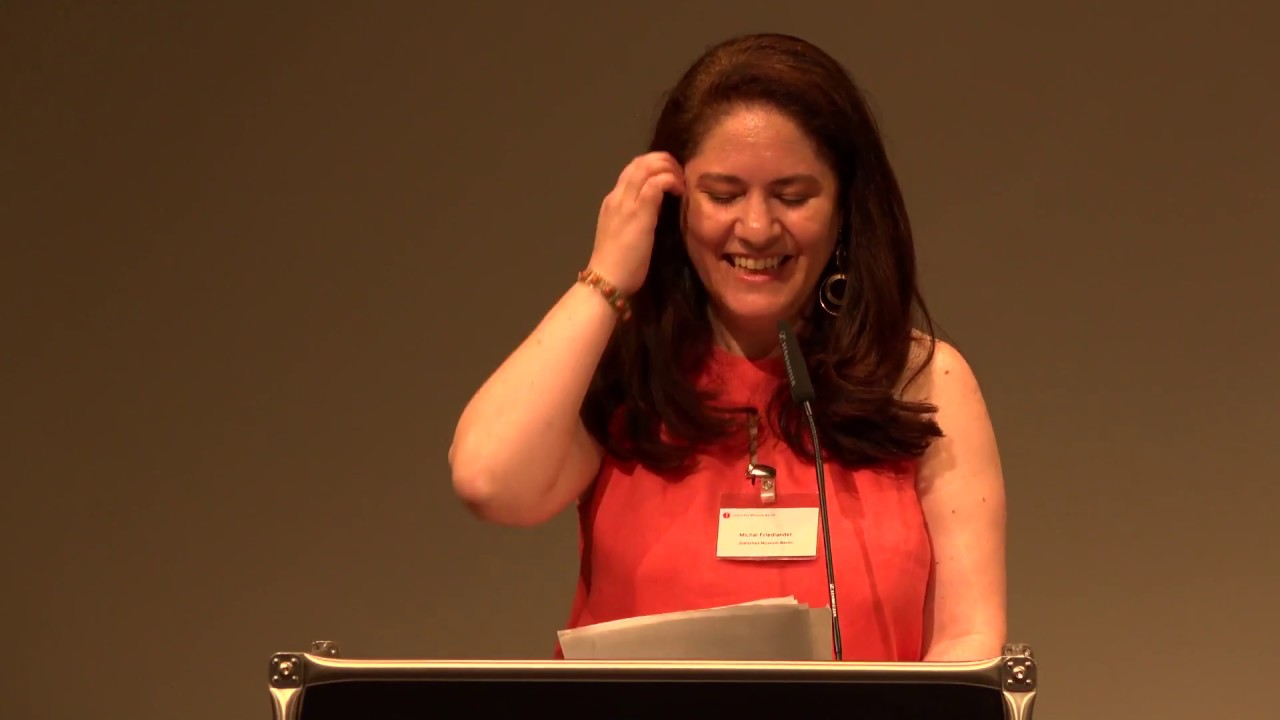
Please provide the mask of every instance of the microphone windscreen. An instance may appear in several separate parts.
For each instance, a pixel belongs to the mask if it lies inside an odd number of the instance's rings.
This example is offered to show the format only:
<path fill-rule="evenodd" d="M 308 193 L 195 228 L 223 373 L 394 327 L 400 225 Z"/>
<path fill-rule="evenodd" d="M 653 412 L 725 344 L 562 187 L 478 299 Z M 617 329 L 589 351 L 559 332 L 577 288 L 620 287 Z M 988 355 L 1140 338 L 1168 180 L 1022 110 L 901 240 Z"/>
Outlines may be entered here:
<path fill-rule="evenodd" d="M 787 374 L 793 399 L 798 403 L 814 400 L 815 394 L 811 380 L 797 339 L 788 322 L 782 319 L 778 324 L 779 335 Z"/>

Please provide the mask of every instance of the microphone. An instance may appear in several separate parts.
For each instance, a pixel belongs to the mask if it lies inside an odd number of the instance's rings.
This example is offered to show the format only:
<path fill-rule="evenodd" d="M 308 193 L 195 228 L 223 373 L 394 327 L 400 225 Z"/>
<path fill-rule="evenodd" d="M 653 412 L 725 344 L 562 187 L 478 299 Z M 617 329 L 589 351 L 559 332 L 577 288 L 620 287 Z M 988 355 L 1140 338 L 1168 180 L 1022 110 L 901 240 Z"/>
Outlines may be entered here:
<path fill-rule="evenodd" d="M 810 431 L 814 452 L 820 516 L 824 542 L 824 551 L 829 594 L 834 652 L 837 661 L 842 660 L 842 645 L 838 618 L 835 580 L 830 537 L 828 509 L 826 499 L 824 471 L 816 424 L 810 402 L 815 399 L 815 392 L 796 337 L 787 321 L 781 319 L 778 323 L 779 336 L 786 370 L 793 400 L 802 406 Z"/>

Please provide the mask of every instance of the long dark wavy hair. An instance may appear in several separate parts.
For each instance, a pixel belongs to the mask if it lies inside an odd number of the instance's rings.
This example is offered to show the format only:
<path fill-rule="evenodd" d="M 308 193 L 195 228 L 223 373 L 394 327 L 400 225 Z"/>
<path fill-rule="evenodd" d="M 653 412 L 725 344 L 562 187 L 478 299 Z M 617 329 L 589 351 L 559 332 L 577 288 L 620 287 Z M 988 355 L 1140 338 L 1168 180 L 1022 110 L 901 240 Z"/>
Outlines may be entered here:
<path fill-rule="evenodd" d="M 841 228 L 836 245 L 844 248 L 844 267 L 836 268 L 837 251 L 827 272 L 846 272 L 843 306 L 835 317 L 817 308 L 817 292 L 798 334 L 818 396 L 813 407 L 824 455 L 854 469 L 919 457 L 940 434 L 931 405 L 906 402 L 898 395 L 913 356 L 921 361 L 915 373 L 926 365 L 934 350 L 933 326 L 917 285 L 913 239 L 904 202 L 873 117 L 859 88 L 841 65 L 822 50 L 801 39 L 778 33 L 736 37 L 708 49 L 669 92 L 653 133 L 649 150 L 668 152 L 685 165 L 713 124 L 735 107 L 764 104 L 786 114 L 806 132 L 836 175 Z M 618 328 L 605 351 L 583 404 L 582 417 L 589 431 L 611 455 L 664 473 L 688 468 L 694 453 L 738 430 L 744 416 L 736 409 L 717 407 L 712 396 L 697 389 L 693 383 L 712 346 L 707 292 L 692 267 L 683 238 L 680 198 L 667 195 L 660 210 L 650 268 L 644 284 L 632 298 L 633 318 Z M 813 451 L 802 412 L 791 400 L 784 382 L 767 408 L 769 422 L 795 453 L 812 459 Z"/>

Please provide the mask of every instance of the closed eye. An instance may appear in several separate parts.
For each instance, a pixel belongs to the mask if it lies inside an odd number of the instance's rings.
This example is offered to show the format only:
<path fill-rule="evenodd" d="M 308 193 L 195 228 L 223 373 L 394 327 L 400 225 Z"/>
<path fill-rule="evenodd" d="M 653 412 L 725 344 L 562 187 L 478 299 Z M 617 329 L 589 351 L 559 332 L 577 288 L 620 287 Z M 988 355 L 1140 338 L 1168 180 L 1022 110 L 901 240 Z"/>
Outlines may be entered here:
<path fill-rule="evenodd" d="M 801 207 L 811 199 L 807 196 L 781 196 L 777 198 L 779 202 L 788 207 Z M 740 196 L 733 194 L 723 194 L 707 192 L 705 194 L 713 203 L 727 205 L 735 201 Z"/>
<path fill-rule="evenodd" d="M 737 196 L 733 195 L 721 194 L 706 192 L 705 194 L 712 202 L 724 205 L 733 202 Z"/>

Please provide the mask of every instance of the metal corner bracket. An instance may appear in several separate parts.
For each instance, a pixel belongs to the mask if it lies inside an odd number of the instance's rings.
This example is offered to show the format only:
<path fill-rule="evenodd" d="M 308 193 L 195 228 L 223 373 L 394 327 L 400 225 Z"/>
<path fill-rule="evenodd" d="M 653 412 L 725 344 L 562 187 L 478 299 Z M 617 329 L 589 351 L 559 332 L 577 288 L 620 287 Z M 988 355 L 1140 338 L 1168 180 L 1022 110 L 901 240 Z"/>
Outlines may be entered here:
<path fill-rule="evenodd" d="M 1003 653 L 1005 659 L 1001 666 L 1001 678 L 1003 698 L 1005 702 L 1006 716 L 1012 720 L 1025 720 L 1031 717 L 1038 684 L 1037 667 L 1030 646 L 1025 644 L 1006 644 Z"/>

